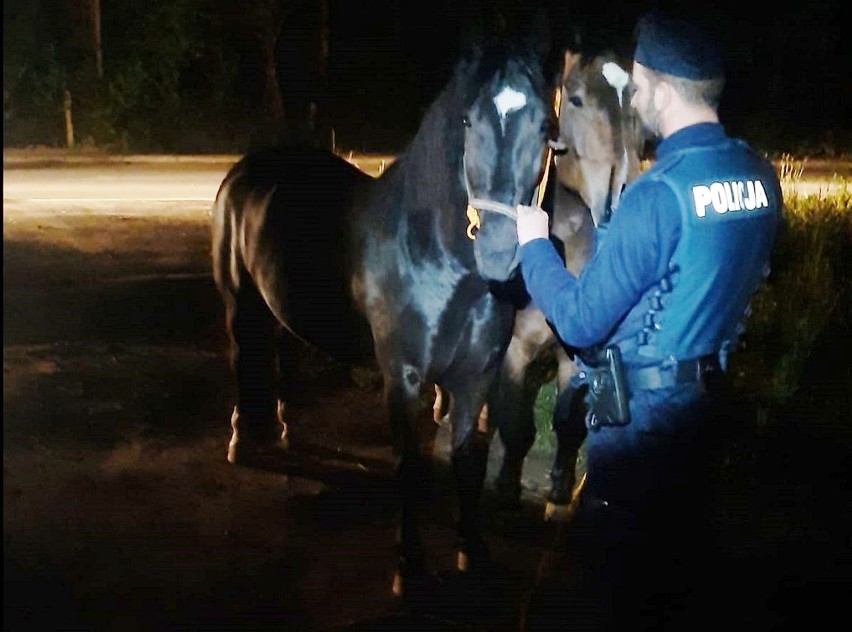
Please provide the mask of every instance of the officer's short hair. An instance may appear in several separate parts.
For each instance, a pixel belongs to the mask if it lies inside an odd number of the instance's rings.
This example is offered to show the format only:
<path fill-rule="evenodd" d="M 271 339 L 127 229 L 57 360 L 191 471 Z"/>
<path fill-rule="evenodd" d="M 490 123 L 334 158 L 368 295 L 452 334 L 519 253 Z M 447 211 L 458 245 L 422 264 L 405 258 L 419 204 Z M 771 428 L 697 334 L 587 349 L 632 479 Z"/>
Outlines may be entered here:
<path fill-rule="evenodd" d="M 696 80 L 687 79 L 651 70 L 652 75 L 664 80 L 676 90 L 684 102 L 696 105 L 707 105 L 718 110 L 725 83 L 724 77 L 710 79 Z"/>

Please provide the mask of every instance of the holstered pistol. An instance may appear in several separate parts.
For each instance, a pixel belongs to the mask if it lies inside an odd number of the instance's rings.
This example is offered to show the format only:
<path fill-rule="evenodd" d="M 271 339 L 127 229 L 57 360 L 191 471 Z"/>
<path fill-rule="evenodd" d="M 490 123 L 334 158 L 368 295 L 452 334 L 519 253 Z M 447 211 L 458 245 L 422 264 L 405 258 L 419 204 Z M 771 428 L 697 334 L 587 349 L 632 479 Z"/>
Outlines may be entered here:
<path fill-rule="evenodd" d="M 587 426 L 591 429 L 596 429 L 601 426 L 617 426 L 629 424 L 630 420 L 628 387 L 619 348 L 615 345 L 605 348 L 605 366 L 598 370 L 594 371 L 589 384 L 590 392 L 590 410 L 586 420 Z"/>

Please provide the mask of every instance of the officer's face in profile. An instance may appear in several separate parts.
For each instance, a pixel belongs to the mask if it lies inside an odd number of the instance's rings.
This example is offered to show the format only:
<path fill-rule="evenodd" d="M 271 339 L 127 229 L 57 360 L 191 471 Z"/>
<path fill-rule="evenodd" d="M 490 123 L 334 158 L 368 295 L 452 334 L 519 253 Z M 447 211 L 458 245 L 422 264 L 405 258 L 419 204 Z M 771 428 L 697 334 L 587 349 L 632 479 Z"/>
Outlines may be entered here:
<path fill-rule="evenodd" d="M 654 95 L 656 84 L 655 78 L 644 66 L 634 61 L 632 71 L 632 79 L 634 90 L 631 100 L 631 105 L 636 111 L 639 118 L 647 133 L 655 137 L 660 136 L 661 130 L 659 113 L 655 105 Z"/>

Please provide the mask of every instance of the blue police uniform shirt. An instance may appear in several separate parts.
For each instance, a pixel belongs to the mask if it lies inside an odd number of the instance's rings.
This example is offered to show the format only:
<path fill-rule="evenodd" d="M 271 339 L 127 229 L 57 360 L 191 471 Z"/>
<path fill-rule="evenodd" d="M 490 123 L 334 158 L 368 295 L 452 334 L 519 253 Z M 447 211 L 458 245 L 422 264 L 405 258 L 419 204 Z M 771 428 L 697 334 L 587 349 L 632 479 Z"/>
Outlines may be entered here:
<path fill-rule="evenodd" d="M 734 339 L 752 294 L 767 271 L 782 204 L 780 186 L 772 164 L 755 154 L 744 142 L 727 137 L 721 124 L 704 123 L 687 127 L 664 139 L 657 148 L 657 163 L 628 186 L 596 251 L 577 278 L 570 274 L 548 239 L 535 239 L 521 247 L 521 270 L 529 294 L 565 343 L 582 349 L 602 343 L 618 344 L 627 366 L 648 366 L 672 358 L 683 360 L 722 351 Z"/>

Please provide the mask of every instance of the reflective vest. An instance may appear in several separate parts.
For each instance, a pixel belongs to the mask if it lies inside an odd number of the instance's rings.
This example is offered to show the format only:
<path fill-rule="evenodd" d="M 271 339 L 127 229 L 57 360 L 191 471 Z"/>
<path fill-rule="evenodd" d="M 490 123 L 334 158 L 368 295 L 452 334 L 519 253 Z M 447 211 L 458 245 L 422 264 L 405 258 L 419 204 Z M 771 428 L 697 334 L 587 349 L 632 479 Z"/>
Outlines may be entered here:
<path fill-rule="evenodd" d="M 714 145 L 687 148 L 667 155 L 641 178 L 651 178 L 667 185 L 678 199 L 681 224 L 681 235 L 665 276 L 647 291 L 621 322 L 612 340 L 619 344 L 627 361 L 633 366 L 645 366 L 668 360 L 684 360 L 721 352 L 723 364 L 741 329 L 752 295 L 769 272 L 769 263 L 783 201 L 774 167 L 738 139 L 725 139 Z"/>

